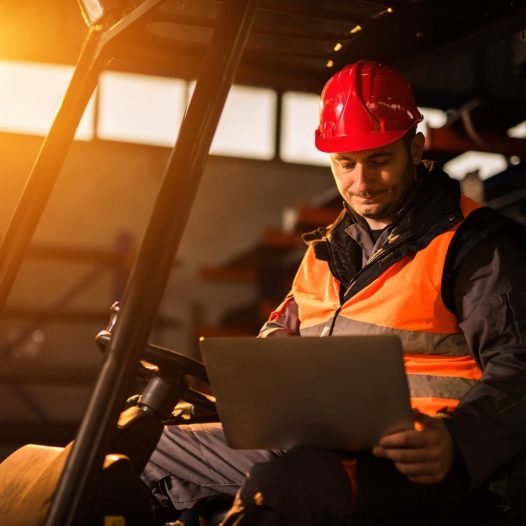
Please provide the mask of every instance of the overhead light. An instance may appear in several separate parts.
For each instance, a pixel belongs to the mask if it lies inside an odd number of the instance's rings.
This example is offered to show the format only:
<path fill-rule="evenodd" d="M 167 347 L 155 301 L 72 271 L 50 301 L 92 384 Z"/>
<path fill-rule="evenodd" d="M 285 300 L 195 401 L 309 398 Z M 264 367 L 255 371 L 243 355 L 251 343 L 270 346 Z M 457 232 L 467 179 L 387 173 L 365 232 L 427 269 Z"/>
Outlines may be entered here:
<path fill-rule="evenodd" d="M 503 155 L 494 153 L 484 152 L 467 151 L 444 164 L 444 170 L 451 176 L 457 179 L 463 179 L 466 174 L 470 172 L 479 171 L 480 179 L 484 180 L 492 176 L 502 172 L 507 169 L 507 160 Z"/>
<path fill-rule="evenodd" d="M 383 16 L 387 14 L 391 14 L 393 13 L 393 9 L 390 7 L 389 7 L 385 9 L 372 16 L 373 19 L 376 19 Z"/>
<path fill-rule="evenodd" d="M 350 32 L 352 34 L 354 34 L 360 32 L 362 29 L 363 28 L 359 25 L 357 25 L 351 29 Z"/>
<path fill-rule="evenodd" d="M 334 65 L 334 61 L 330 59 L 329 59 L 326 64 L 327 69 L 328 68 L 332 68 Z"/>
<path fill-rule="evenodd" d="M 335 44 L 334 48 L 333 48 L 335 52 L 336 52 L 340 51 L 343 47 L 342 43 L 340 42 L 339 42 Z"/>

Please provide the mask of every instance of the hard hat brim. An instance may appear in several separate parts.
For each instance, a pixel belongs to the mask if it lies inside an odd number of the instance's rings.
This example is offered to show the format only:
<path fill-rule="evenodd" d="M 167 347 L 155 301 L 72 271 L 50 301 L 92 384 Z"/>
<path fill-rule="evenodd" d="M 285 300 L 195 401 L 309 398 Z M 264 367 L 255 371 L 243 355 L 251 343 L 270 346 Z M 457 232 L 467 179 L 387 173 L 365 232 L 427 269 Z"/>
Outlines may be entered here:
<path fill-rule="evenodd" d="M 369 132 L 366 134 L 355 134 L 342 137 L 335 137 L 328 139 L 323 137 L 318 129 L 315 133 L 315 145 L 318 150 L 327 153 L 337 153 L 352 152 L 379 148 L 394 143 L 403 137 L 412 127 L 405 130 L 400 130 L 388 132 Z"/>

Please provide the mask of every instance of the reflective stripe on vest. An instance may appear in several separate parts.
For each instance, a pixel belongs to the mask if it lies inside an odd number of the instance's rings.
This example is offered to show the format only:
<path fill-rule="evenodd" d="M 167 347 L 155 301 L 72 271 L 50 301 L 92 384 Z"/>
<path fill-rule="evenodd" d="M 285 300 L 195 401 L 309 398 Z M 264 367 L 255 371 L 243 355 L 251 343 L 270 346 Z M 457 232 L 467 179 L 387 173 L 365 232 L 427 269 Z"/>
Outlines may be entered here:
<path fill-rule="evenodd" d="M 471 356 L 455 315 L 445 307 L 441 295 L 443 269 L 449 245 L 460 223 L 445 232 L 437 236 L 424 248 L 415 254 L 407 256 L 390 266 L 368 285 L 353 296 L 339 309 L 339 283 L 330 273 L 327 262 L 316 259 L 312 245 L 307 251 L 293 283 L 292 292 L 298 305 L 301 334 L 312 336 L 326 334 L 336 313 L 332 334 L 395 334 L 401 337 L 413 406 L 428 414 L 454 409 L 462 395 L 480 379 L 481 372 Z M 465 218 L 480 205 L 463 196 L 460 205 Z"/>

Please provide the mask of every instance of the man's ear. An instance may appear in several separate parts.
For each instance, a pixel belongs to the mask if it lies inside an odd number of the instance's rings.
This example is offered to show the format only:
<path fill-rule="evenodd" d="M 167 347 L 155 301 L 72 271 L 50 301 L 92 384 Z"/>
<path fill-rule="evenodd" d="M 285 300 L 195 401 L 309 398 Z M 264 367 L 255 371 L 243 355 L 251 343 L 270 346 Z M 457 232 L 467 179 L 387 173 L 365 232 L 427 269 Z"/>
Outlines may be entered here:
<path fill-rule="evenodd" d="M 424 151 L 425 137 L 421 132 L 418 132 L 412 140 L 411 142 L 410 149 L 412 158 L 412 162 L 414 165 L 418 165 L 422 159 Z"/>

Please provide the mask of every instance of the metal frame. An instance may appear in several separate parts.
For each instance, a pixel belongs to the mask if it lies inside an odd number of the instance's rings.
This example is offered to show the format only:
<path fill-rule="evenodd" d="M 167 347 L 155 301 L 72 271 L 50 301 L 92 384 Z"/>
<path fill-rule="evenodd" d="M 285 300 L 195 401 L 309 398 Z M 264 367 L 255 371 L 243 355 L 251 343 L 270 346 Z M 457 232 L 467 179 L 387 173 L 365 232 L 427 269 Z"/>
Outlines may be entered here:
<path fill-rule="evenodd" d="M 136 262 L 127 285 L 117 326 L 76 440 L 63 472 L 45 526 L 70 526 L 81 524 L 96 483 L 127 388 L 134 376 L 135 367 L 147 339 L 166 285 L 176 250 L 180 242 L 221 112 L 244 49 L 254 18 L 258 0 L 228 0 L 223 5 L 214 35 L 176 144 L 169 161 L 151 218 Z"/>

